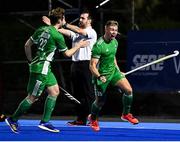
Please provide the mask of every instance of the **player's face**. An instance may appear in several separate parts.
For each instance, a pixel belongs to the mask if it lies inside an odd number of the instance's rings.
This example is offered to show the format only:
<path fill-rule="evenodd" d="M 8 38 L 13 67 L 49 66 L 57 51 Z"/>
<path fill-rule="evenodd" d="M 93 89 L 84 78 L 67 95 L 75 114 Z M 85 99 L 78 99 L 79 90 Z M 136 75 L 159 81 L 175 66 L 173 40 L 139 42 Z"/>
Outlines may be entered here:
<path fill-rule="evenodd" d="M 115 38 L 117 36 L 118 30 L 118 26 L 116 25 L 111 25 L 105 28 L 105 33 L 106 35 L 110 40 Z"/>
<path fill-rule="evenodd" d="M 66 21 L 65 22 L 65 17 L 63 16 L 64 17 L 58 20 L 59 24 L 59 28 L 60 28 L 64 25 Z"/>
<path fill-rule="evenodd" d="M 88 13 L 84 13 L 80 15 L 79 23 L 79 27 L 84 28 L 86 27 L 89 21 L 88 16 L 90 15 Z"/>

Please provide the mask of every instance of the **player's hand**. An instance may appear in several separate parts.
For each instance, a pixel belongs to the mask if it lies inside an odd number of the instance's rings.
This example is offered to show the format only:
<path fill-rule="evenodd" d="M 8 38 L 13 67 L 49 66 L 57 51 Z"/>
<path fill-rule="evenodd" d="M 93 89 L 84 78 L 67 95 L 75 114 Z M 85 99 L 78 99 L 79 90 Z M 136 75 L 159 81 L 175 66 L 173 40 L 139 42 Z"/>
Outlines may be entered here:
<path fill-rule="evenodd" d="M 42 20 L 45 24 L 50 25 L 51 25 L 50 19 L 46 16 L 42 16 Z"/>
<path fill-rule="evenodd" d="M 75 44 L 80 44 L 78 45 L 82 48 L 86 47 L 91 43 L 87 40 L 81 39 L 83 40 L 81 40 L 77 43 Z"/>
<path fill-rule="evenodd" d="M 100 80 L 104 83 L 107 81 L 105 76 L 100 76 L 99 79 Z"/>

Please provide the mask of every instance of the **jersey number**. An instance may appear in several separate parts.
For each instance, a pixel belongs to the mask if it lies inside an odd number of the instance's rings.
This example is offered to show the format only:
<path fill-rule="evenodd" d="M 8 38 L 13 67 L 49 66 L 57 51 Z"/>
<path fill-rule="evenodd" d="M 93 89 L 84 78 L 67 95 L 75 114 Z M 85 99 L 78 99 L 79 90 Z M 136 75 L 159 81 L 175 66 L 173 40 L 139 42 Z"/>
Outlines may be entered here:
<path fill-rule="evenodd" d="M 39 48 L 42 52 L 44 47 L 47 43 L 47 39 L 43 38 L 40 38 L 39 43 Z"/>

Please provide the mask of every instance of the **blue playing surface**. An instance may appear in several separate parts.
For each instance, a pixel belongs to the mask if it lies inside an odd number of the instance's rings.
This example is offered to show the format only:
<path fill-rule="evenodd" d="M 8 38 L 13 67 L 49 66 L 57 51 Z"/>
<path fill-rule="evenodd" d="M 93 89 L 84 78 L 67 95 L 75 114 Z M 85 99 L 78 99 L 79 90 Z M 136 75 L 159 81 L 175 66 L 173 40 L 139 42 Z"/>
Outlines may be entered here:
<path fill-rule="evenodd" d="M 99 132 L 95 132 L 88 126 L 69 126 L 66 124 L 69 120 L 51 120 L 52 124 L 60 130 L 60 133 L 54 133 L 46 131 L 44 131 L 37 127 L 40 121 L 36 120 L 19 120 L 21 131 L 18 135 L 12 132 L 5 122 L 0 122 L 0 141 L 180 141 L 180 124 L 178 123 L 140 123 L 137 125 L 133 125 L 127 122 L 107 122 L 103 121 L 99 122 L 101 130 Z"/>

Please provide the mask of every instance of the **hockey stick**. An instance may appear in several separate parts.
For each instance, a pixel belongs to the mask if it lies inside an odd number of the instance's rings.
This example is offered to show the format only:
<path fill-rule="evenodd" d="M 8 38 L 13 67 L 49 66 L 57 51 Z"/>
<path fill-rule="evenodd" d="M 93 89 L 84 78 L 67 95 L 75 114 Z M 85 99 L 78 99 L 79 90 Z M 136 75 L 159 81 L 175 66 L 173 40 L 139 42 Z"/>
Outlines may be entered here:
<path fill-rule="evenodd" d="M 165 60 L 169 59 L 178 55 L 179 55 L 179 51 L 175 50 L 174 53 L 166 56 L 158 59 L 149 63 L 136 68 L 132 70 L 127 72 L 124 74 L 125 76 L 134 72 L 141 69 L 151 65 L 156 64 Z"/>
<path fill-rule="evenodd" d="M 111 0 L 104 0 L 104 1 L 100 3 L 100 4 L 95 7 L 98 8 L 100 7 L 109 1 Z"/>
<path fill-rule="evenodd" d="M 63 88 L 59 86 L 59 88 L 63 91 L 65 96 L 67 96 L 70 100 L 74 100 L 76 103 L 81 104 L 80 101 L 79 101 L 75 98 L 69 93 L 64 89 Z"/>

